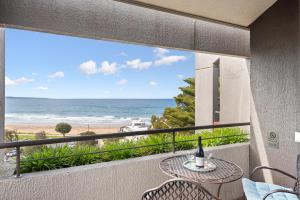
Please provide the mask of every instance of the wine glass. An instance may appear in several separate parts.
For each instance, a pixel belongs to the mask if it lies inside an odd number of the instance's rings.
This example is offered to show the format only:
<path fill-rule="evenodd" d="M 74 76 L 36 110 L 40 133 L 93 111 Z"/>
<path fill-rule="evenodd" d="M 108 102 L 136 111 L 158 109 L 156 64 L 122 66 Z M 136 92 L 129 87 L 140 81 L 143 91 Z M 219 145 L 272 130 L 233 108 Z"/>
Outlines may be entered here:
<path fill-rule="evenodd" d="M 209 160 L 213 157 L 213 154 L 211 153 L 209 153 L 206 159 Z"/>
<path fill-rule="evenodd" d="M 192 151 L 187 151 L 187 152 L 186 156 L 188 161 L 193 161 L 195 158 L 194 152 Z"/>

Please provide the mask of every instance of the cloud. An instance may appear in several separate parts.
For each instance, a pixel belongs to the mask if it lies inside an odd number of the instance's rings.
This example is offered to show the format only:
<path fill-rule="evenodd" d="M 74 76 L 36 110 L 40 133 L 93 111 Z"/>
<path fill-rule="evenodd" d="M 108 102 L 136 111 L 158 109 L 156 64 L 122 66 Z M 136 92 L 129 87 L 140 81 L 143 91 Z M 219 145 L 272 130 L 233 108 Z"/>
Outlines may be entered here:
<path fill-rule="evenodd" d="M 122 79 L 118 81 L 117 84 L 120 85 L 124 85 L 128 83 L 129 82 L 125 79 Z"/>
<path fill-rule="evenodd" d="M 169 53 L 169 50 L 162 48 L 155 48 L 153 51 L 155 55 L 155 56 L 160 57 L 164 57 L 165 55 L 165 54 Z"/>
<path fill-rule="evenodd" d="M 110 63 L 107 61 L 105 61 L 101 63 L 101 68 L 100 66 L 99 72 L 105 74 L 103 75 L 115 74 L 117 72 L 118 68 L 117 69 L 117 64 L 116 62 Z"/>
<path fill-rule="evenodd" d="M 184 77 L 184 75 L 180 74 L 179 74 L 176 76 L 180 79 L 183 79 Z"/>
<path fill-rule="evenodd" d="M 33 79 L 28 78 L 24 77 L 23 77 L 13 80 L 6 76 L 5 77 L 5 85 L 8 86 L 13 86 L 21 84 L 30 83 L 28 82 L 32 82 L 35 80 Z"/>
<path fill-rule="evenodd" d="M 173 63 L 186 60 L 186 57 L 185 56 L 181 56 L 174 55 L 170 56 L 167 56 L 163 57 L 160 59 L 155 61 L 154 64 L 158 66 L 163 65 L 169 65 Z"/>
<path fill-rule="evenodd" d="M 9 78 L 10 77 L 5 76 L 5 84 L 6 86 L 10 86 L 15 85 L 15 82 Z"/>
<path fill-rule="evenodd" d="M 96 62 L 92 61 L 94 60 L 91 60 L 87 61 L 83 63 L 79 66 L 80 71 L 85 74 L 88 75 L 92 75 L 97 73 L 98 71 L 97 69 Z"/>
<path fill-rule="evenodd" d="M 162 48 L 155 48 L 153 51 L 155 56 L 159 58 L 155 62 L 154 60 L 154 65 L 158 66 L 163 65 L 169 65 L 173 63 L 186 60 L 186 58 L 185 56 L 173 55 L 165 55 L 171 52 L 170 51 L 166 49 Z"/>
<path fill-rule="evenodd" d="M 37 74 L 38 73 L 32 72 L 32 76 L 36 76 Z"/>
<path fill-rule="evenodd" d="M 135 60 L 128 61 L 127 60 L 126 65 L 131 68 L 141 70 L 149 68 L 152 64 L 152 62 L 141 62 L 141 60 L 139 59 L 133 59 Z"/>
<path fill-rule="evenodd" d="M 13 81 L 17 84 L 20 84 L 32 82 L 35 80 L 33 79 L 28 78 L 24 77 L 20 77 L 22 78 L 19 78 Z"/>
<path fill-rule="evenodd" d="M 48 90 L 48 87 L 42 86 L 40 86 L 34 89 L 38 90 Z"/>
<path fill-rule="evenodd" d="M 48 75 L 48 77 L 53 79 L 58 78 L 63 78 L 64 76 L 64 72 L 60 71 L 59 71 L 57 72 L 56 72 L 52 74 Z"/>
<path fill-rule="evenodd" d="M 158 83 L 154 81 L 150 81 L 149 84 L 151 86 L 156 86 L 157 84 Z"/>
<path fill-rule="evenodd" d="M 114 74 L 118 71 L 117 64 L 116 62 L 110 63 L 107 61 L 102 62 L 100 68 L 98 69 L 95 61 L 91 60 L 90 60 L 83 63 L 79 66 L 80 71 L 85 74 L 87 75 L 91 75 L 99 73 L 101 73 L 105 75 Z"/>

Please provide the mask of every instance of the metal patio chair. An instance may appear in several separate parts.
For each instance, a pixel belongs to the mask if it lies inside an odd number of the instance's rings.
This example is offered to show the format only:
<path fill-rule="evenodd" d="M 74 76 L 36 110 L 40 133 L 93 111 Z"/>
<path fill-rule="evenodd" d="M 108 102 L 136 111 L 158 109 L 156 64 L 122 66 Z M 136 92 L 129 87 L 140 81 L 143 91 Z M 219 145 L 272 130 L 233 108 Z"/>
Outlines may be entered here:
<path fill-rule="evenodd" d="M 182 179 L 171 179 L 156 188 L 151 189 L 143 193 L 142 200 L 220 200 L 220 199 L 214 196 L 198 183 Z"/>
<path fill-rule="evenodd" d="M 297 178 L 294 176 L 288 173 L 278 169 L 270 167 L 264 166 L 260 166 L 255 168 L 252 172 L 250 176 L 250 179 L 244 178 L 243 177 L 242 184 L 243 182 L 244 195 L 247 200 L 299 200 L 300 194 L 300 155 L 298 155 L 297 160 Z M 292 188 L 288 188 L 277 185 L 266 183 L 260 182 L 256 182 L 252 181 L 254 174 L 260 170 L 264 170 L 263 169 L 274 171 L 286 176 L 294 180 L 295 181 L 293 189 Z"/>

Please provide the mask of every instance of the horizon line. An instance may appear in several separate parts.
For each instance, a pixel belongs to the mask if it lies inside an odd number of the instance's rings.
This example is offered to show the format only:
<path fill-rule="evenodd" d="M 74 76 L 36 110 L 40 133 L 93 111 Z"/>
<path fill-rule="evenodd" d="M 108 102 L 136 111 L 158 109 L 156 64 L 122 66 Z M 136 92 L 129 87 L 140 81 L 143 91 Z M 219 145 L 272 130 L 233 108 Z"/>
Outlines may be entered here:
<path fill-rule="evenodd" d="M 61 98 L 45 97 L 23 97 L 9 96 L 5 96 L 5 98 L 20 98 L 37 99 L 46 99 L 63 100 L 165 100 L 174 99 L 174 97 L 172 98 Z"/>

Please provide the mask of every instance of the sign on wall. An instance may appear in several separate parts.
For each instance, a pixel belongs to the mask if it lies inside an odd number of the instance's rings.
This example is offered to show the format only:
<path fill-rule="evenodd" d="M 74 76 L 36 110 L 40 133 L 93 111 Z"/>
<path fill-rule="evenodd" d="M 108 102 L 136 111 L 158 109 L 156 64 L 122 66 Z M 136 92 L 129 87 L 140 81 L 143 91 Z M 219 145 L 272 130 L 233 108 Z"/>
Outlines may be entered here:
<path fill-rule="evenodd" d="M 268 138 L 268 143 L 269 147 L 279 149 L 279 134 L 273 131 L 271 131 L 270 133 L 269 131 Z"/>

